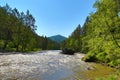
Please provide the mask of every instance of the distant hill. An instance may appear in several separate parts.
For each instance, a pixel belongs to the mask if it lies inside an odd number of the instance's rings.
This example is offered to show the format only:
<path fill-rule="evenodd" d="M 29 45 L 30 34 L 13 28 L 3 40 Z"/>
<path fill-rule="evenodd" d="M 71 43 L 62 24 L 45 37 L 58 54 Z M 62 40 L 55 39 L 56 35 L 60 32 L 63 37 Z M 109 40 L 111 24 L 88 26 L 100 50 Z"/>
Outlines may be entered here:
<path fill-rule="evenodd" d="M 59 35 L 55 35 L 47 38 L 49 38 L 49 39 L 58 43 L 60 43 L 66 39 L 66 37 Z"/>

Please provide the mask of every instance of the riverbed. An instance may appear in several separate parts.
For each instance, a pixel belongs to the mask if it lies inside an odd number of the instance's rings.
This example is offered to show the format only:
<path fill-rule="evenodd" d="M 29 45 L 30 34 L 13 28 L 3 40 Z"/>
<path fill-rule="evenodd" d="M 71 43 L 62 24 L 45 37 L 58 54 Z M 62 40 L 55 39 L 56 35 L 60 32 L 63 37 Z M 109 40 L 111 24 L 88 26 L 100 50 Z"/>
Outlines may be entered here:
<path fill-rule="evenodd" d="M 11 53 L 0 53 L 0 80 L 85 80 L 89 79 L 93 80 L 93 76 L 90 75 L 93 75 L 91 74 L 96 72 L 97 76 L 98 74 L 102 74 L 101 76 L 99 75 L 99 77 L 108 75 L 114 73 L 115 70 L 109 67 L 104 66 L 99 64 L 91 63 L 87 63 L 81 60 L 82 57 L 84 57 L 84 54 L 76 53 L 74 54 L 76 55 L 66 55 L 59 53 L 62 51 L 60 50 L 47 50 L 45 51 L 41 51 L 33 53 L 15 53 L 17 52 Z M 105 72 L 99 69 L 103 69 L 107 70 Z M 102 71 L 104 73 L 103 75 L 102 73 L 97 71 Z M 95 80 L 95 77 L 94 78 Z"/>

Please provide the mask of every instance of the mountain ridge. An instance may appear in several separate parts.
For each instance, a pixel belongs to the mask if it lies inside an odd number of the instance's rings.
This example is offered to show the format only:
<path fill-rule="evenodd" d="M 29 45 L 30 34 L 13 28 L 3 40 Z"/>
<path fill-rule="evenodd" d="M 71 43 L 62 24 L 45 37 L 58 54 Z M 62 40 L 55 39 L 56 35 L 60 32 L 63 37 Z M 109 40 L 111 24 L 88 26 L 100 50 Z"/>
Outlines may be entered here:
<path fill-rule="evenodd" d="M 68 39 L 66 37 L 58 34 L 59 35 L 55 35 L 48 37 L 49 39 L 58 43 L 60 43 L 66 39 Z"/>

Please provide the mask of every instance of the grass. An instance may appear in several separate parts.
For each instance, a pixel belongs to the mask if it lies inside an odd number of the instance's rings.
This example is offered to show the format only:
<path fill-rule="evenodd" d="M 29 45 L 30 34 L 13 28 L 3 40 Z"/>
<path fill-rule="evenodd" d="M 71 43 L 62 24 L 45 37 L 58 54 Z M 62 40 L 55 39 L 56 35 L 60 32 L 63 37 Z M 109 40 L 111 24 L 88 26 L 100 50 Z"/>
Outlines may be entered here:
<path fill-rule="evenodd" d="M 120 80 L 120 71 L 119 71 L 117 72 L 115 73 L 117 74 L 110 75 L 107 77 L 96 78 L 96 80 Z"/>

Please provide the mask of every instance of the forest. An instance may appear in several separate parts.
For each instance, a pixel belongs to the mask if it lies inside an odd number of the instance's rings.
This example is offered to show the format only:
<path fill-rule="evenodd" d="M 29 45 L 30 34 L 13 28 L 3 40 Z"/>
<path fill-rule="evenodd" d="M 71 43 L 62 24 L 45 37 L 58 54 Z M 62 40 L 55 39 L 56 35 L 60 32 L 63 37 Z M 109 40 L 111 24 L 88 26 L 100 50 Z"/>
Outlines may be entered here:
<path fill-rule="evenodd" d="M 45 36 L 41 36 L 37 35 L 35 31 L 36 31 L 37 27 L 35 24 L 35 19 L 31 13 L 27 9 L 26 13 L 22 12 L 19 12 L 16 8 L 12 9 L 7 3 L 4 7 L 0 6 L 0 51 L 16 51 L 25 52 L 41 50 L 52 49 L 59 49 L 59 44 L 50 40 Z"/>
<path fill-rule="evenodd" d="M 87 55 L 82 59 L 85 61 L 94 61 L 107 64 L 108 65 L 113 67 L 120 68 L 120 17 L 118 14 L 120 11 L 120 9 L 118 9 L 118 3 L 114 0 L 96 0 L 96 1 L 93 6 L 96 10 L 96 12 L 91 12 L 89 16 L 87 17 L 85 22 L 83 26 L 81 27 L 80 23 L 77 27 L 67 39 L 61 43 L 61 45 L 53 41 L 52 41 L 45 36 L 41 36 L 37 35 L 36 31 L 37 27 L 35 24 L 35 19 L 28 9 L 26 12 L 27 13 L 21 12 L 19 12 L 16 8 L 12 9 L 7 3 L 4 7 L 0 6 L 0 51 L 19 51 L 24 52 L 28 51 L 49 50 L 55 50 L 60 49 L 60 45 L 61 47 L 61 49 L 68 48 L 69 48 L 77 52 L 85 53 Z"/>
<path fill-rule="evenodd" d="M 0 6 L 0 52 L 33 52 L 43 50 L 57 50 L 61 49 L 62 50 L 66 48 L 68 48 L 76 52 L 78 52 L 86 55 L 82 58 L 83 61 L 90 62 L 94 62 L 104 64 L 108 66 L 113 67 L 117 69 L 120 70 L 120 3 L 117 2 L 117 0 L 96 0 L 96 1 L 93 6 L 96 10 L 95 12 L 91 12 L 86 18 L 84 25 L 82 27 L 79 23 L 75 30 L 74 29 L 70 36 L 61 43 L 58 43 L 51 40 L 45 36 L 41 36 L 36 33 L 37 27 L 37 26 L 35 23 L 36 21 L 34 17 L 30 12 L 28 9 L 26 12 L 19 12 L 17 8 L 12 9 L 7 3 L 5 6 Z M 120 71 L 119 70 L 119 75 L 120 75 Z M 111 79 L 109 80 L 113 80 L 115 79 Z M 99 79 L 102 80 L 104 79 Z"/>
<path fill-rule="evenodd" d="M 120 16 L 118 15 L 120 11 L 120 9 L 118 7 L 118 2 L 115 0 L 96 0 L 96 1 L 93 6 L 96 10 L 96 12 L 91 12 L 89 16 L 87 17 L 85 22 L 83 26 L 81 27 L 79 24 L 77 27 L 72 33 L 67 40 L 64 41 L 61 45 L 62 49 L 65 48 L 69 48 L 76 51 L 77 52 L 85 53 L 87 55 L 82 59 L 85 61 L 93 62 L 97 62 L 104 63 L 112 67 L 120 68 Z"/>

